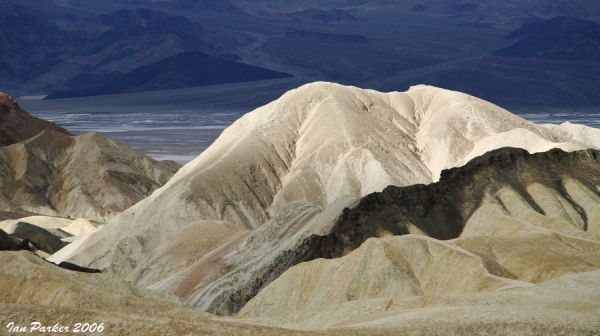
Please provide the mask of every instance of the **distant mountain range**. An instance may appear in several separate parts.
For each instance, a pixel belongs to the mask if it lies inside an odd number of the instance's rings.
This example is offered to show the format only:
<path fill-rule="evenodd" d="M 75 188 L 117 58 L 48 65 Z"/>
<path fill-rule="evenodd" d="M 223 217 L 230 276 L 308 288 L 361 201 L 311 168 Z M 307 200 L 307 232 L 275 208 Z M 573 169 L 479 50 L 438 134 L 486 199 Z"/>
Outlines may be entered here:
<path fill-rule="evenodd" d="M 291 75 L 245 64 L 213 56 L 200 52 L 184 52 L 135 69 L 128 73 L 117 77 L 109 75 L 104 77 L 105 81 L 102 85 L 83 90 L 61 91 L 49 94 L 46 98 L 62 98 L 114 94 L 118 93 L 163 90 L 215 84 L 242 82 L 276 78 L 291 77 Z"/>
<path fill-rule="evenodd" d="M 600 6 L 597 2 L 584 0 L 538 0 L 516 1 L 472 0 L 422 0 L 410 9 L 416 12 L 446 15 L 451 17 L 467 19 L 473 22 L 483 22 L 497 24 L 516 24 L 537 18 L 546 18 L 563 15 L 590 18 L 597 17 L 600 12 Z"/>
<path fill-rule="evenodd" d="M 597 30 L 585 25 L 596 25 L 600 14 L 600 3 L 583 0 L 480 1 L 464 0 L 409 0 L 400 2 L 389 0 L 264 0 L 201 0 L 109 0 L 98 2 L 87 0 L 6 0 L 0 7 L 0 78 L 1 88 L 16 95 L 44 95 L 66 97 L 226 83 L 291 75 L 303 82 L 325 80 L 389 91 L 423 83 L 464 91 L 505 105 L 533 107 L 539 105 L 587 106 L 599 104 L 600 98 L 589 92 L 600 84 L 600 79 L 592 74 L 599 72 Z M 169 58 L 195 52 L 208 68 L 218 62 L 222 75 L 208 74 L 201 71 L 188 74 L 166 66 Z M 151 78 L 142 85 L 134 79 L 142 73 Z M 263 69 L 249 68 L 229 61 Z"/>
<path fill-rule="evenodd" d="M 352 22 L 364 20 L 357 17 L 348 11 L 341 9 L 336 8 L 327 10 L 312 8 L 308 9 L 295 11 L 284 14 L 289 18 L 300 21 L 314 21 L 326 23 L 347 22 Z"/>
<path fill-rule="evenodd" d="M 283 77 L 289 75 L 253 66 L 242 64 L 231 60 L 235 55 L 222 55 L 202 37 L 205 32 L 202 26 L 182 16 L 170 15 L 163 12 L 147 9 L 122 9 L 107 13 L 84 17 L 69 15 L 52 16 L 23 6 L 7 3 L 0 6 L 0 27 L 4 33 L 0 35 L 0 77 L 6 85 L 32 87 L 51 92 L 50 97 L 66 97 L 161 89 L 169 89 L 210 84 L 238 82 Z"/>
<path fill-rule="evenodd" d="M 147 9 L 125 10 L 83 18 L 68 16 L 53 17 L 20 6 L 5 4 L 0 7 L 0 27 L 3 33 L 0 37 L 0 61 L 2 59 L 3 81 L 15 85 L 19 84 L 42 88 L 67 86 L 72 85 L 80 89 L 84 85 L 96 84 L 93 80 L 69 82 L 83 73 L 95 72 L 104 75 L 125 73 L 141 65 L 151 63 L 183 51 L 209 49 L 211 48 L 197 36 L 203 31 L 201 26 L 183 17 L 173 16 Z"/>
<path fill-rule="evenodd" d="M 600 62 L 600 25 L 592 21 L 579 19 L 571 17 L 560 16 L 553 19 L 529 23 L 506 36 L 507 39 L 516 40 L 514 44 L 505 48 L 498 50 L 495 54 L 500 56 L 557 60 L 581 61 Z"/>
<path fill-rule="evenodd" d="M 311 40 L 319 40 L 335 42 L 348 43 L 368 43 L 368 38 L 362 35 L 354 34 L 338 34 L 321 32 L 309 31 L 293 31 L 289 32 L 286 32 L 284 36 L 286 38 L 305 38 Z"/>

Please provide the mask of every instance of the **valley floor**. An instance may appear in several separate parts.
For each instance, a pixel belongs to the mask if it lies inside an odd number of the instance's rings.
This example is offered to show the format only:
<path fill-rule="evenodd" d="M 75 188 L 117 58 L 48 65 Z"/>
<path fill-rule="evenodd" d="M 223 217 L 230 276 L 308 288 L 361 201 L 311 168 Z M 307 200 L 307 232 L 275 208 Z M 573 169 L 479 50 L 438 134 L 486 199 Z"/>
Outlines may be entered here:
<path fill-rule="evenodd" d="M 296 79 L 278 79 L 246 83 L 217 85 L 186 89 L 66 99 L 43 100 L 39 97 L 23 97 L 18 100 L 23 107 L 35 116 L 55 122 L 77 134 L 94 131 L 123 142 L 144 153 L 158 160 L 173 160 L 186 164 L 211 145 L 224 129 L 245 113 L 277 98 L 289 89 L 298 86 L 301 82 Z M 596 107 L 541 107 L 511 106 L 510 110 L 526 119 L 538 123 L 551 123 L 556 124 L 568 121 L 593 127 L 600 127 L 600 110 Z"/>
<path fill-rule="evenodd" d="M 245 113 L 275 99 L 291 88 L 298 86 L 300 82 L 295 79 L 277 79 L 245 83 L 216 85 L 186 89 L 64 99 L 43 100 L 42 97 L 23 97 L 18 100 L 25 110 L 36 116 L 56 123 L 77 134 L 89 132 L 98 132 L 129 145 L 158 160 L 173 160 L 182 163 L 189 162 L 214 142 L 223 130 Z"/>

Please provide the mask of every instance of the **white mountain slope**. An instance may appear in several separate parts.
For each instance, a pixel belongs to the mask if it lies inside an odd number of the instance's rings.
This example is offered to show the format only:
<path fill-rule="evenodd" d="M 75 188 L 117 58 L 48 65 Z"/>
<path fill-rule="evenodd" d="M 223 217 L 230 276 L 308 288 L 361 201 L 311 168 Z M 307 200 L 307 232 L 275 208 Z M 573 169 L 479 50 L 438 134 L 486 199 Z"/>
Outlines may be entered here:
<path fill-rule="evenodd" d="M 495 105 L 465 94 L 428 86 L 415 86 L 404 92 L 385 93 L 328 83 L 312 83 L 290 91 L 277 100 L 245 115 L 223 132 L 213 145 L 173 176 L 170 181 L 147 198 L 117 216 L 102 230 L 96 232 L 67 253 L 62 252 L 60 259 L 95 268 L 110 268 L 123 276 L 142 273 L 138 266 L 148 267 L 147 260 L 159 245 L 165 250 L 171 239 L 189 225 L 205 220 L 226 221 L 238 232 L 240 225 L 250 229 L 259 227 L 290 202 L 300 200 L 322 208 L 344 196 L 363 196 L 391 184 L 400 186 L 437 181 L 442 169 L 461 165 L 473 156 L 508 144 L 524 148 L 531 152 L 544 151 L 554 146 L 569 150 L 596 146 L 600 131 L 583 126 L 579 128 L 535 125 Z"/>

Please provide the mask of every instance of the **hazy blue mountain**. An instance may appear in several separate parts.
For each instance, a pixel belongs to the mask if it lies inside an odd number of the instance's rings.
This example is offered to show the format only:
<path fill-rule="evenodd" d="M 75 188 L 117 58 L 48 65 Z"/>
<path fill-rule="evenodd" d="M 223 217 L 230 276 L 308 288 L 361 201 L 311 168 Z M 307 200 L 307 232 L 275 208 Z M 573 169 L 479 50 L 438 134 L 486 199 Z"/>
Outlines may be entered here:
<path fill-rule="evenodd" d="M 71 14 L 80 15 L 89 15 L 93 13 L 106 13 L 121 9 L 150 8 L 157 10 L 175 10 L 179 9 L 186 10 L 191 10 L 211 13 L 228 12 L 234 12 L 241 13 L 242 11 L 229 0 L 104 0 L 100 1 L 90 0 L 3 0 L 32 8 L 36 8 L 46 13 L 53 14 L 66 12 Z"/>
<path fill-rule="evenodd" d="M 516 40 L 515 43 L 505 48 L 498 50 L 495 54 L 501 56 L 558 60 L 585 61 L 600 62 L 600 25 L 592 21 L 570 17 L 560 16 L 552 19 L 538 22 L 534 22 L 526 24 L 519 29 L 507 35 L 507 39 Z"/>
<path fill-rule="evenodd" d="M 557 16 L 567 16 L 591 22 L 600 18 L 600 2 L 584 0 L 332 0 L 121 0 L 5 0 L 0 16 L 0 26 L 5 34 L 0 35 L 0 88 L 17 95 L 42 94 L 53 92 L 93 92 L 110 83 L 116 83 L 135 70 L 181 53 L 196 52 L 292 75 L 303 82 L 323 80 L 384 90 L 403 90 L 408 86 L 422 83 L 438 85 L 468 92 L 503 105 L 561 102 L 566 105 L 595 103 L 597 99 L 588 92 L 600 84 L 596 65 L 592 62 L 597 48 L 593 31 L 583 31 L 578 35 L 558 33 L 562 44 L 548 47 L 545 43 L 552 39 L 534 32 L 507 40 L 505 36 L 529 23 L 539 23 Z M 174 87 L 194 81 L 179 75 L 162 75 L 164 84 L 135 85 L 117 90 L 138 90 L 156 87 Z"/>
<path fill-rule="evenodd" d="M 477 22 L 485 22 L 497 24 L 513 24 L 523 23 L 536 18 L 548 18 L 560 15 L 581 17 L 588 18 L 597 18 L 600 13 L 600 3 L 596 1 L 582 0 L 507 0 L 503 1 L 489 0 L 422 0 L 410 8 L 416 12 L 450 16 L 450 17 L 466 19 Z"/>
<path fill-rule="evenodd" d="M 167 0 L 161 1 L 127 0 L 131 3 L 138 5 L 145 4 L 143 5 L 153 4 L 168 7 L 190 9 L 212 12 L 238 13 L 243 13 L 242 10 L 229 0 Z"/>
<path fill-rule="evenodd" d="M 43 13 L 8 3 L 0 4 L 0 59 L 2 70 L 3 80 L 25 81 L 39 76 L 48 71 L 60 60 L 62 54 L 66 52 L 70 45 L 85 43 L 85 34 L 78 36 L 61 28 L 58 24 L 45 17 Z"/>
<path fill-rule="evenodd" d="M 136 69 L 122 76 L 115 78 L 109 76 L 103 85 L 83 90 L 61 91 L 51 94 L 46 98 L 61 98 L 103 95 L 130 92 L 136 92 L 175 89 L 215 84 L 243 82 L 267 79 L 290 77 L 290 75 L 213 56 L 200 52 L 184 52 Z"/>
<path fill-rule="evenodd" d="M 127 72 L 138 67 L 184 51 L 211 49 L 199 36 L 203 27 L 183 17 L 169 15 L 147 9 L 122 10 L 90 17 L 81 18 L 70 16 L 54 17 L 19 6 L 5 4 L 0 11 L 0 57 L 4 69 L 1 80 L 7 85 L 17 86 L 20 84 L 30 88 L 59 87 L 85 73 L 92 73 L 104 75 Z M 87 83 L 75 80 L 77 86 Z"/>
<path fill-rule="evenodd" d="M 284 14 L 289 18 L 300 21 L 315 21 L 324 23 L 347 22 L 361 21 L 362 20 L 354 15 L 348 11 L 341 9 L 336 8 L 332 9 L 326 9 L 310 8 L 308 9 L 295 11 Z"/>
<path fill-rule="evenodd" d="M 292 31 L 290 32 L 286 32 L 284 36 L 286 38 L 305 38 L 309 39 L 329 41 L 345 43 L 368 43 L 368 38 L 362 35 L 354 34 L 338 34 L 322 32 L 312 31 Z"/>

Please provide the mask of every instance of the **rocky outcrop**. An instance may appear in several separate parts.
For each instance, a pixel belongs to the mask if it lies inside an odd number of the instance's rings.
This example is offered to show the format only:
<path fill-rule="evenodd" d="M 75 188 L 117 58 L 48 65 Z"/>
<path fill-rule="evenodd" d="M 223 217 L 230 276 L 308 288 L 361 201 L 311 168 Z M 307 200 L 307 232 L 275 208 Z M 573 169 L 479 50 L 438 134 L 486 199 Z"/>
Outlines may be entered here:
<path fill-rule="evenodd" d="M 21 240 L 9 234 L 3 230 L 0 230 L 0 251 L 14 251 L 25 250 L 29 249 L 28 245 Z"/>
<path fill-rule="evenodd" d="M 5 232 L 24 241 L 32 243 L 36 249 L 39 249 L 49 254 L 53 254 L 68 244 L 61 239 L 71 236 L 67 233 L 56 229 L 46 229 L 24 222 L 18 222 L 1 229 Z"/>
<path fill-rule="evenodd" d="M 20 142 L 32 137 L 45 130 L 50 130 L 68 135 L 71 134 L 66 130 L 52 123 L 32 116 L 22 110 L 13 98 L 4 93 L 0 92 L 0 147 L 9 145 Z"/>
<path fill-rule="evenodd" d="M 161 176 L 154 162 L 94 133 L 76 138 L 47 130 L 23 142 L 0 148 L 0 175 L 11 194 L 0 201 L 23 211 L 76 213 L 85 217 L 110 218 L 105 211 L 152 191 L 151 195 L 112 219 L 109 224 L 97 230 L 89 223 L 43 218 L 38 226 L 60 225 L 63 230 L 86 235 L 47 258 L 65 268 L 88 273 L 110 270 L 101 274 L 82 274 L 44 264 L 27 252 L 0 252 L 0 289 L 19 283 L 0 303 L 1 323 L 16 316 L 47 318 L 32 306 L 42 304 L 46 310 L 74 320 L 96 315 L 114 321 L 111 332 L 121 333 L 149 315 L 161 325 L 178 325 L 169 332 L 192 333 L 185 323 L 197 328 L 215 327 L 215 333 L 236 333 L 239 329 L 177 306 L 169 299 L 154 296 L 118 278 L 124 277 L 138 285 L 175 294 L 187 304 L 224 315 L 238 313 L 236 321 L 306 329 L 337 328 L 331 334 L 445 334 L 449 335 L 504 334 L 592 334 L 597 328 L 600 232 L 600 150 L 579 148 L 598 146 L 598 131 L 578 125 L 542 126 L 530 124 L 492 105 L 458 93 L 427 87 L 414 88 L 405 93 L 380 93 L 321 83 L 301 88 L 242 118 L 226 131 L 216 143 L 157 190 L 149 176 Z M 244 329 L 270 334 L 289 332 L 244 324 Z M 15 241 L 0 235 L 0 243 L 15 249 Z M 141 329 L 158 333 L 152 324 Z M 93 177 L 81 174 L 94 168 Z M 523 148 L 498 148 L 514 144 Z"/>
<path fill-rule="evenodd" d="M 390 186 L 380 193 L 374 193 L 362 198 L 357 205 L 344 211 L 327 236 L 313 237 L 323 247 L 317 257 L 337 257 L 352 251 L 368 238 L 389 235 L 399 235 L 417 232 L 439 239 L 457 238 L 467 225 L 470 231 L 485 224 L 494 226 L 495 216 L 479 216 L 495 206 L 501 219 L 521 220 L 529 218 L 531 224 L 569 234 L 582 235 L 596 234 L 600 225 L 599 209 L 600 203 L 600 150 L 586 150 L 568 153 L 558 149 L 542 153 L 530 154 L 520 149 L 504 148 L 486 154 L 473 160 L 463 167 L 443 171 L 439 182 L 428 185 L 417 185 L 405 187 Z"/>

